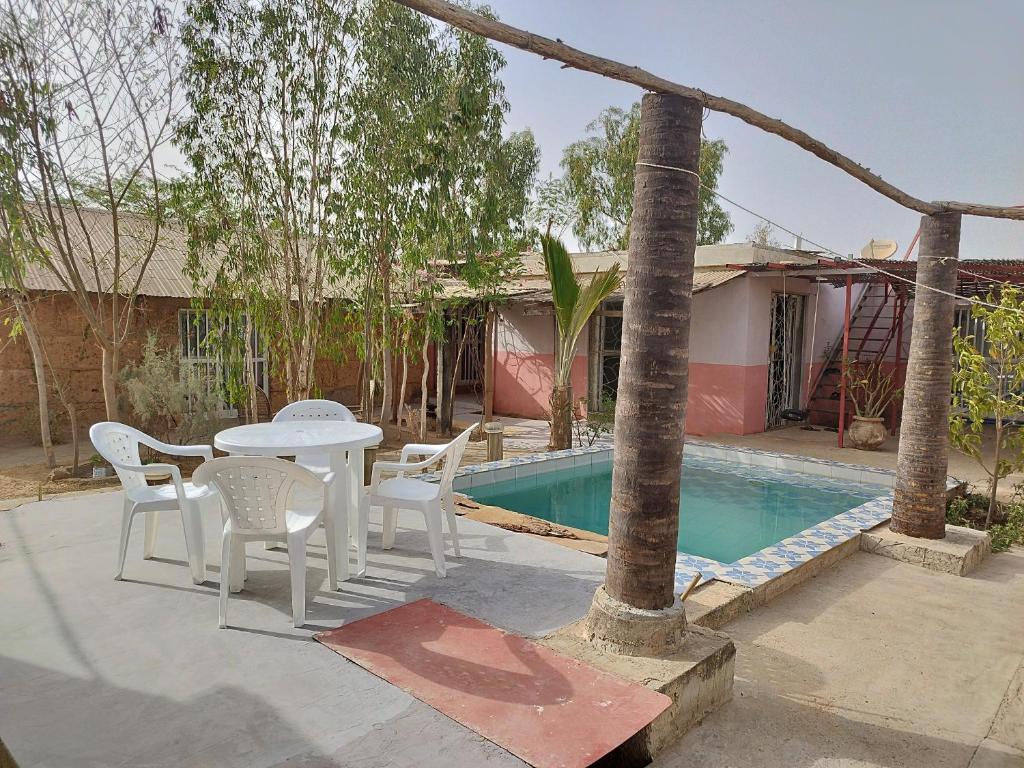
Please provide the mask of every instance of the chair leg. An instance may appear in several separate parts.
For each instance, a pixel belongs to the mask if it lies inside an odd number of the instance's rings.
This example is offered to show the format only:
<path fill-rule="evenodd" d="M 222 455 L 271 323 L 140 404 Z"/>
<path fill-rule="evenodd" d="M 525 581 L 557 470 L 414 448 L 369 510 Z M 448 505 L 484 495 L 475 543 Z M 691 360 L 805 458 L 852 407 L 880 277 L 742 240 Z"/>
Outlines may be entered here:
<path fill-rule="evenodd" d="M 181 503 L 181 511 L 187 554 L 193 582 L 201 585 L 206 579 L 205 544 L 203 527 L 202 510 L 199 502 L 187 501 Z"/>
<path fill-rule="evenodd" d="M 397 510 L 392 506 L 383 506 L 382 533 L 382 549 L 390 549 L 393 547 L 397 525 Z"/>
<path fill-rule="evenodd" d="M 242 591 L 246 577 L 246 541 L 242 538 L 238 538 L 232 543 L 231 554 L 231 578 L 229 584 L 230 592 L 237 593 Z"/>
<path fill-rule="evenodd" d="M 124 500 L 117 566 L 115 580 L 121 580 L 123 575 L 123 570 L 125 563 L 131 525 L 134 515 L 134 503 L 126 497 Z"/>
<path fill-rule="evenodd" d="M 438 577 L 446 577 L 446 570 L 442 524 L 442 512 L 440 500 L 435 500 L 424 511 L 429 544 L 435 566 L 435 570 Z"/>
<path fill-rule="evenodd" d="M 368 496 L 363 495 L 360 500 L 357 516 L 357 555 L 356 576 L 361 577 L 365 575 L 366 569 L 367 538 L 368 536 L 368 522 L 369 500 Z"/>
<path fill-rule="evenodd" d="M 152 558 L 154 554 L 159 522 L 159 512 L 156 511 L 145 514 L 145 531 L 143 559 L 147 560 Z"/>
<path fill-rule="evenodd" d="M 454 556 L 459 557 L 461 556 L 458 533 L 457 516 L 455 512 L 455 507 L 454 496 L 451 494 L 446 494 L 445 499 L 445 510 L 447 519 L 449 534 L 452 540 Z"/>
<path fill-rule="evenodd" d="M 227 606 L 230 588 L 230 580 L 232 576 L 231 562 L 233 557 L 231 535 L 225 534 L 222 540 L 221 565 L 219 595 L 219 618 L 218 625 L 220 629 L 227 626 L 226 620 Z M 239 540 L 238 544 L 244 546 L 244 542 Z"/>
<path fill-rule="evenodd" d="M 301 627 L 305 622 L 305 607 L 306 595 L 305 591 L 306 573 L 306 532 L 302 531 L 297 533 L 288 535 L 288 552 L 291 587 L 293 622 L 293 627 Z"/>

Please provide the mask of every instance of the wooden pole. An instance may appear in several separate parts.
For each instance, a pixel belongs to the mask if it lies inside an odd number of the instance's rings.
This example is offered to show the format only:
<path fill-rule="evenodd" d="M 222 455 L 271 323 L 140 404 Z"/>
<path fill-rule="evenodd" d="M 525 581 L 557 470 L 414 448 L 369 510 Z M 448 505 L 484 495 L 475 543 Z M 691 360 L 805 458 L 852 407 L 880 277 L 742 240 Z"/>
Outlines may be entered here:
<path fill-rule="evenodd" d="M 923 217 L 910 349 L 907 364 L 891 529 L 895 532 L 922 538 L 943 538 L 945 534 L 946 477 L 948 465 L 949 425 L 952 378 L 951 334 L 954 320 L 961 218 L 959 214 L 945 213 Z"/>
<path fill-rule="evenodd" d="M 893 381 L 897 388 L 902 386 L 900 370 L 902 359 L 903 329 L 905 315 L 906 295 L 898 292 L 897 297 L 896 316 L 898 324 L 896 330 L 896 339 L 895 362 L 893 374 Z M 897 434 L 898 420 L 898 406 L 895 400 L 891 404 L 891 421 L 890 430 L 892 435 Z"/>
<path fill-rule="evenodd" d="M 846 421 L 846 401 L 847 397 L 846 386 L 846 374 L 848 362 L 852 293 L 852 275 L 846 275 L 844 322 L 842 355 L 840 367 L 840 394 L 838 420 L 838 447 L 843 449 Z"/>
<path fill-rule="evenodd" d="M 523 30 L 443 0 L 394 0 L 400 4 L 462 29 L 562 63 L 566 66 L 635 85 L 652 92 L 674 94 L 693 99 L 706 108 L 733 116 L 755 127 L 783 138 L 852 176 L 877 192 L 907 208 L 926 214 L 949 211 L 978 216 L 1024 220 L 1024 211 L 1010 206 L 998 206 L 951 201 L 926 202 L 907 193 L 875 173 L 801 130 L 739 102 L 711 94 L 703 90 L 671 81 L 634 66 L 584 52 L 555 40 Z"/>

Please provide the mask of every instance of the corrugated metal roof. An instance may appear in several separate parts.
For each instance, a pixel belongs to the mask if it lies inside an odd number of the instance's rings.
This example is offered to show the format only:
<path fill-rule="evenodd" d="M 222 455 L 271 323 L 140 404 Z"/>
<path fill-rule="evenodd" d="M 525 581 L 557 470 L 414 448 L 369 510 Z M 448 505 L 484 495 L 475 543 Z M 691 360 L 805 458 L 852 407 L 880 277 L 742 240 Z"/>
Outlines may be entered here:
<path fill-rule="evenodd" d="M 88 290 L 108 294 L 113 284 L 115 253 L 112 215 L 106 210 L 79 209 L 77 216 L 72 209 L 64 209 L 68 244 L 67 249 L 78 255 L 81 274 Z M 158 243 L 143 275 L 139 293 L 143 295 L 187 298 L 193 295 L 192 281 L 184 272 L 187 256 L 187 233 L 180 226 L 172 224 L 160 227 Z M 142 215 L 121 214 L 119 218 L 122 284 L 130 287 L 138 277 L 139 270 L 154 236 L 153 222 Z M 59 291 L 67 290 L 60 278 L 47 268 L 33 264 L 26 269 L 25 282 L 27 289 Z M 56 245 L 46 231 L 42 244 L 56 254 Z M 94 274 L 92 266 L 93 254 L 98 268 Z"/>
<path fill-rule="evenodd" d="M 80 254 L 82 275 L 88 290 L 109 294 L 113 281 L 114 243 L 112 214 L 104 209 L 79 209 L 77 216 L 71 209 L 65 209 L 70 251 Z M 187 261 L 187 232 L 179 223 L 170 222 L 160 227 L 158 243 L 143 275 L 138 293 L 144 296 L 190 298 L 196 294 L 191 278 L 185 273 Z M 121 254 L 122 286 L 132 286 L 154 235 L 154 225 L 147 216 L 122 213 L 119 218 Z M 522 253 L 523 267 L 521 275 L 508 281 L 502 290 L 514 301 L 550 302 L 550 291 L 541 255 L 533 252 Z M 608 269 L 616 262 L 628 270 L 628 254 L 624 251 L 571 254 L 577 271 L 583 276 Z M 696 268 L 694 278 L 694 293 L 717 287 L 743 274 L 746 270 L 717 267 Z M 30 265 L 25 276 L 26 287 L 33 290 L 66 291 L 62 281 L 49 270 L 38 265 Z M 444 299 L 472 299 L 478 294 L 463 281 L 452 278 L 442 278 L 440 297 Z M 331 298 L 353 297 L 358 287 L 338 285 L 324 292 Z M 88 254 L 95 254 L 98 262 L 98 282 Z M 55 244 L 46 236 L 43 244 L 55 251 Z"/>

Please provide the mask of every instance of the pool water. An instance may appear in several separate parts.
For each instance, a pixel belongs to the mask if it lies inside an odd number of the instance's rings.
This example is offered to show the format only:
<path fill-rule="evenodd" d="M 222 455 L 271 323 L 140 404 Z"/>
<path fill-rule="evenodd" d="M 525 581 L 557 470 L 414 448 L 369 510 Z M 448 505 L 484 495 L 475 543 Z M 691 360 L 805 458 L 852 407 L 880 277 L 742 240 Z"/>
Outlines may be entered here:
<path fill-rule="evenodd" d="M 882 487 L 689 456 L 684 461 L 680 506 L 680 520 L 677 551 L 730 564 L 889 491 Z M 612 464 L 606 462 L 542 473 L 470 488 L 466 491 L 475 501 L 537 517 L 548 521 L 601 534 L 608 534 Z"/>

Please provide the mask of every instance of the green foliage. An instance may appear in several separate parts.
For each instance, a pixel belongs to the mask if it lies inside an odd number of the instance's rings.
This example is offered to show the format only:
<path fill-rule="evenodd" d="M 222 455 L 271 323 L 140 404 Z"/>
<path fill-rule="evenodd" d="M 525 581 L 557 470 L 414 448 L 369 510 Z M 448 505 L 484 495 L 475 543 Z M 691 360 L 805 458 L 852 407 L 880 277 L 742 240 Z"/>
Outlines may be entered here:
<path fill-rule="evenodd" d="M 632 215 L 634 176 L 639 144 L 640 104 L 636 102 L 628 111 L 615 107 L 607 108 L 586 129 L 591 135 L 565 148 L 562 161 L 564 172 L 562 188 L 546 189 L 547 202 L 543 205 L 552 220 L 572 218 L 574 231 L 581 245 L 586 248 L 623 250 L 628 247 L 630 219 Z M 706 140 L 701 143 L 699 170 L 702 184 L 698 200 L 698 245 L 720 243 L 732 229 L 731 219 L 714 197 L 727 149 L 724 140 Z M 557 207 L 551 206 L 560 199 L 564 201 Z"/>
<path fill-rule="evenodd" d="M 592 314 L 604 300 L 620 287 L 622 280 L 619 263 L 615 263 L 608 270 L 595 272 L 587 285 L 582 285 L 574 269 L 572 261 L 563 243 L 556 238 L 547 235 L 540 237 L 547 275 L 550 283 L 558 332 L 558 353 L 556 357 L 555 387 L 568 386 L 577 341 Z"/>
<path fill-rule="evenodd" d="M 946 514 L 945 516 L 947 524 L 952 525 L 963 526 L 967 521 L 967 514 L 970 508 L 969 502 L 966 496 L 958 495 L 950 499 L 947 503 Z"/>
<path fill-rule="evenodd" d="M 593 446 L 597 440 L 612 433 L 614 425 L 614 418 L 615 400 L 607 395 L 602 398 L 600 411 L 588 412 L 585 418 L 580 416 L 587 401 L 582 397 L 579 402 L 579 408 L 573 410 L 573 431 L 577 447 Z"/>
<path fill-rule="evenodd" d="M 218 324 L 240 327 L 249 320 L 272 341 L 271 366 L 284 380 L 289 400 L 309 396 L 315 386 L 315 359 L 332 351 L 331 316 L 325 301 L 337 282 L 329 268 L 334 246 L 347 226 L 342 193 L 345 178 L 343 134 L 349 119 L 345 99 L 350 86 L 350 37 L 355 4 L 346 0 L 319 2 L 276 0 L 255 4 L 231 0 L 191 0 L 182 33 L 186 64 L 183 78 L 191 112 L 178 126 L 176 142 L 190 162 L 192 174 L 175 189 L 175 209 L 189 226 L 190 272 L 195 282 L 207 290 L 198 305 L 210 304 Z M 238 362 L 244 355 L 244 336 L 221 334 L 222 354 Z M 250 369 L 236 364 L 230 369 L 244 377 Z M 244 388 L 234 375 L 231 389 Z"/>
<path fill-rule="evenodd" d="M 998 306 L 992 307 L 975 304 L 972 309 L 972 315 L 984 331 L 983 341 L 955 332 L 953 338 L 956 362 L 953 374 L 953 399 L 950 420 L 950 437 L 953 445 L 976 460 L 991 478 L 990 494 L 994 502 L 999 481 L 1011 473 L 1024 469 L 1024 431 L 1016 420 L 1024 413 L 1024 300 L 1020 289 L 1008 284 L 1003 286 L 998 296 L 989 293 L 987 302 Z M 994 421 L 995 443 L 992 459 L 985 455 L 982 441 L 986 420 Z"/>
<path fill-rule="evenodd" d="M 1008 505 L 1006 509 L 1007 517 L 1006 521 L 1001 524 L 992 525 L 989 530 L 992 538 L 992 550 L 998 552 L 1007 550 L 1014 545 L 1024 545 L 1024 502 L 1017 501 Z"/>
<path fill-rule="evenodd" d="M 126 367 L 122 374 L 124 390 L 142 429 L 157 435 L 167 442 L 191 443 L 197 441 L 209 441 L 221 423 L 218 414 L 222 406 L 221 394 L 215 384 L 202 378 L 193 366 L 183 366 L 178 348 L 159 349 L 155 335 L 150 334 L 147 338 L 141 359 L 135 364 Z"/>

